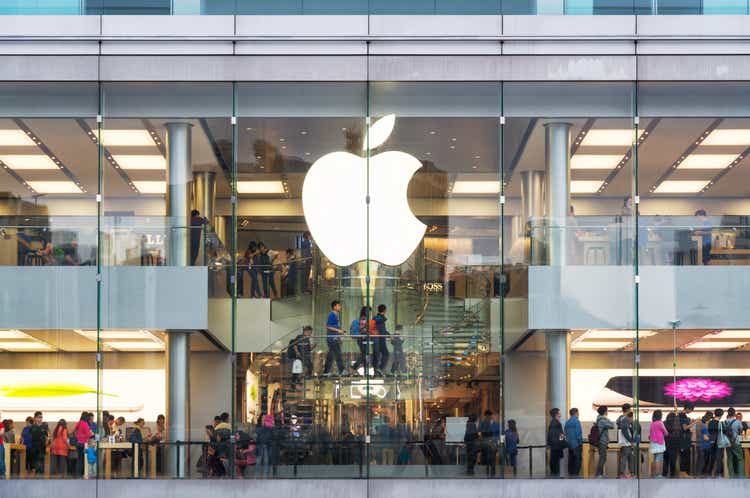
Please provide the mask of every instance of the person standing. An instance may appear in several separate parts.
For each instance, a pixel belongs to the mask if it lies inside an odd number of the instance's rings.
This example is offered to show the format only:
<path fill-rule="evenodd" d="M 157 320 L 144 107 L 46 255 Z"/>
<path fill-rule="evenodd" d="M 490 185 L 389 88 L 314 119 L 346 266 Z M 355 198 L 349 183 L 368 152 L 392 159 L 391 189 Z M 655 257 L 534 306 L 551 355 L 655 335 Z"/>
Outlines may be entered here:
<path fill-rule="evenodd" d="M 513 475 L 517 476 L 517 463 L 518 447 L 520 440 L 516 422 L 513 418 L 507 421 L 507 428 L 504 433 L 505 445 L 505 464 L 512 466 Z"/>
<path fill-rule="evenodd" d="M 464 437 L 464 441 L 466 449 L 466 461 L 467 469 L 466 471 L 467 475 L 474 475 L 474 468 L 476 463 L 477 451 L 477 441 L 479 437 L 478 429 L 476 423 L 476 415 L 471 414 L 468 418 Z"/>
<path fill-rule="evenodd" d="M 617 419 L 618 437 L 618 446 L 620 447 L 619 478 L 631 478 L 634 472 L 634 449 L 636 442 L 632 408 L 629 403 L 622 404 L 622 415 Z"/>
<path fill-rule="evenodd" d="M 328 316 L 326 324 L 327 340 L 328 352 L 325 360 L 324 375 L 328 376 L 332 375 L 330 371 L 333 363 L 335 360 L 338 374 L 343 377 L 346 373 L 342 357 L 341 346 L 342 337 L 345 333 L 341 327 L 340 314 L 342 309 L 342 305 L 337 299 L 331 302 L 331 310 Z"/>
<path fill-rule="evenodd" d="M 481 436 L 481 463 L 486 467 L 487 475 L 491 477 L 495 475 L 496 471 L 496 448 L 495 439 L 493 433 L 493 412 L 487 409 L 484 413 L 484 418 L 480 421 L 478 430 Z M 394 365 L 396 361 L 395 347 L 394 349 Z"/>
<path fill-rule="evenodd" d="M 401 334 L 403 327 L 402 325 L 396 325 L 394 333 L 390 337 L 391 342 L 393 349 L 393 360 L 390 373 L 393 375 L 400 375 L 407 372 L 406 359 L 403 349 L 403 338 Z"/>
<path fill-rule="evenodd" d="M 713 419 L 708 422 L 708 429 L 709 439 L 711 443 L 711 455 L 709 465 L 709 475 L 719 477 L 723 475 L 723 461 L 724 449 L 718 446 L 719 438 L 719 434 L 722 430 L 723 423 L 722 425 L 721 419 L 724 413 L 722 408 L 716 408 L 713 413 Z"/>
<path fill-rule="evenodd" d="M 309 231 L 305 231 L 303 234 L 300 246 L 301 255 L 300 268 L 300 274 L 301 288 L 303 293 L 307 293 L 310 292 L 310 286 L 313 251 L 313 245 L 312 236 Z"/>
<path fill-rule="evenodd" d="M 698 438 L 699 460 L 697 467 L 698 471 L 701 476 L 706 477 L 710 475 L 710 465 L 712 445 L 709 432 L 708 431 L 708 423 L 713 419 L 713 414 L 711 411 L 707 411 L 701 419 L 701 425 Z"/>
<path fill-rule="evenodd" d="M 730 407 L 727 411 L 727 419 L 725 423 L 727 426 L 726 432 L 729 439 L 730 445 L 726 450 L 728 474 L 730 478 L 740 478 L 744 477 L 744 459 L 740 436 L 741 430 L 741 424 L 736 417 L 734 408 Z"/>
<path fill-rule="evenodd" d="M 374 318 L 374 323 L 377 334 L 377 337 L 373 340 L 374 344 L 374 348 L 377 352 L 377 360 L 375 366 L 376 374 L 381 376 L 384 375 L 389 359 L 389 353 L 386 340 L 389 334 L 386 326 L 387 318 L 386 316 L 387 308 L 385 304 L 380 304 L 377 309 L 377 313 Z"/>
<path fill-rule="evenodd" d="M 208 220 L 205 218 L 200 216 L 200 212 L 195 209 L 191 211 L 190 218 L 190 228 L 189 226 L 190 234 L 190 265 L 195 266 L 199 253 L 201 244 L 203 225 L 207 224 Z"/>
<path fill-rule="evenodd" d="M 62 478 L 66 477 L 68 453 L 69 453 L 69 436 L 67 428 L 67 424 L 64 419 L 60 419 L 57 424 L 53 432 L 51 450 L 52 460 L 53 458 L 52 467 L 57 477 Z"/>
<path fill-rule="evenodd" d="M 681 430 L 679 444 L 680 472 L 683 477 L 688 476 L 691 470 L 691 463 L 692 459 L 691 452 L 693 441 L 692 428 L 699 420 L 691 420 L 689 415 L 694 409 L 694 404 L 690 402 L 686 402 L 683 407 L 683 410 L 679 412 L 678 417 Z"/>
<path fill-rule="evenodd" d="M 609 430 L 615 428 L 614 424 L 607 416 L 608 410 L 606 406 L 602 405 L 597 408 L 598 415 L 595 423 L 598 430 L 598 439 L 597 443 L 598 457 L 596 472 L 596 477 L 604 477 L 606 464 L 609 440 Z"/>
<path fill-rule="evenodd" d="M 360 354 L 359 358 L 352 364 L 352 369 L 356 372 L 360 367 L 367 368 L 369 364 L 367 346 L 368 348 L 367 335 L 367 320 L 370 312 L 370 308 L 366 306 L 363 306 L 360 311 L 359 316 L 353 320 L 350 326 L 350 335 L 355 338 Z"/>
<path fill-rule="evenodd" d="M 44 464 L 47 440 L 47 430 L 42 424 L 42 412 L 36 411 L 33 418 L 33 423 L 29 431 L 31 444 L 29 454 L 31 459 L 30 464 L 32 475 L 44 475 Z"/>
<path fill-rule="evenodd" d="M 298 274 L 297 269 L 297 263 L 293 249 L 289 248 L 286 251 L 286 260 L 282 272 L 282 287 L 285 297 L 291 297 L 296 295 Z"/>
<path fill-rule="evenodd" d="M 568 477 L 579 477 L 582 463 L 582 458 L 583 438 L 582 429 L 579 418 L 579 410 L 576 408 L 571 408 L 569 412 L 570 417 L 566 422 L 564 428 L 565 436 L 568 447 Z"/>
<path fill-rule="evenodd" d="M 74 426 L 73 431 L 76 442 L 77 456 L 78 457 L 77 461 L 78 465 L 77 471 L 78 477 L 83 476 L 85 462 L 84 458 L 86 445 L 92 433 L 87 421 L 88 417 L 87 413 L 83 412 L 79 420 Z"/>
<path fill-rule="evenodd" d="M 666 418 L 665 426 L 667 430 L 667 434 L 665 440 L 666 444 L 666 448 L 662 472 L 662 476 L 675 478 L 677 475 L 677 463 L 680 447 L 680 443 L 682 436 L 682 430 L 678 416 L 675 412 L 670 412 Z"/>
<path fill-rule="evenodd" d="M 666 450 L 665 442 L 665 438 L 667 431 L 662 419 L 663 414 L 661 410 L 655 410 L 652 415 L 652 422 L 650 428 L 650 436 L 649 451 L 653 456 L 651 471 L 651 477 L 662 477 L 662 467 L 664 460 L 664 454 Z"/>
<path fill-rule="evenodd" d="M 563 457 L 563 450 L 567 445 L 565 438 L 565 434 L 561 422 L 561 413 L 559 408 L 552 408 L 549 413 L 550 415 L 550 420 L 547 431 L 546 441 L 550 451 L 549 464 L 550 476 L 555 477 L 560 477 L 560 461 Z"/>

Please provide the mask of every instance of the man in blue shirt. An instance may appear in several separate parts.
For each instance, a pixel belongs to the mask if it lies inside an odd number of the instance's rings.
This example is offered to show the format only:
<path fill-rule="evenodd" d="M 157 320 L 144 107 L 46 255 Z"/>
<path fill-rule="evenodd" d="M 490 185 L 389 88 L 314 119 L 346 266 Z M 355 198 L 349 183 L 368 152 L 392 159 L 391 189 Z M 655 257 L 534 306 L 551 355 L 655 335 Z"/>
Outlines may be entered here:
<path fill-rule="evenodd" d="M 341 321 L 340 316 L 342 305 L 337 299 L 331 302 L 331 311 L 328 316 L 326 324 L 327 340 L 328 352 L 325 360 L 324 375 L 331 376 L 330 370 L 335 359 L 338 373 L 343 377 L 346 373 L 341 351 L 341 337 L 346 333 L 341 327 Z"/>
<path fill-rule="evenodd" d="M 564 431 L 568 446 L 568 475 L 571 477 L 577 477 L 580 473 L 582 461 L 582 449 L 583 439 L 582 428 L 579 419 L 579 411 L 576 407 L 569 410 L 570 418 L 565 422 Z"/>

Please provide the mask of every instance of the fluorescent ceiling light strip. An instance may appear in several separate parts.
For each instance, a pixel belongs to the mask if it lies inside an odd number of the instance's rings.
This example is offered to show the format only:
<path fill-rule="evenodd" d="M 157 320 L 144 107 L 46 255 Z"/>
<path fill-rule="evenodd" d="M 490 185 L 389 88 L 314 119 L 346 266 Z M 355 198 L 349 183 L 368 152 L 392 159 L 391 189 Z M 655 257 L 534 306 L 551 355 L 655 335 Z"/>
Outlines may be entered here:
<path fill-rule="evenodd" d="M 82 193 L 82 189 L 73 182 L 71 181 L 30 181 L 26 182 L 38 193 L 47 194 L 75 194 Z"/>
<path fill-rule="evenodd" d="M 165 194 L 167 189 L 167 185 L 165 181 L 133 181 L 133 183 L 139 192 L 143 194 Z"/>
<path fill-rule="evenodd" d="M 280 181 L 237 181 L 237 192 L 241 194 L 285 194 L 284 184 Z"/>
<path fill-rule="evenodd" d="M 0 341 L 0 350 L 15 351 L 42 351 L 40 350 L 50 351 L 54 349 L 52 347 L 44 343 L 36 341 Z"/>
<path fill-rule="evenodd" d="M 119 146 L 156 146 L 148 130 L 138 129 L 124 129 L 120 130 L 114 129 L 105 129 L 101 131 L 101 141 L 103 145 L 108 147 Z"/>
<path fill-rule="evenodd" d="M 0 129 L 0 146 L 5 146 L 9 147 L 14 146 L 35 146 L 36 144 L 32 138 L 28 134 L 21 130 L 17 129 Z"/>
<path fill-rule="evenodd" d="M 584 154 L 577 154 L 573 156 L 572 155 L 570 168 L 578 170 L 597 170 L 604 169 L 609 170 L 615 168 L 622 159 L 623 155 L 606 155 Z"/>
<path fill-rule="evenodd" d="M 587 339 L 636 339 L 636 330 L 617 330 L 595 329 L 591 329 L 585 334 Z M 637 334 L 639 338 L 643 338 L 652 336 L 656 334 L 656 332 L 649 330 L 638 330 Z"/>
<path fill-rule="evenodd" d="M 737 158 L 739 154 L 691 154 L 679 163 L 678 169 L 722 169 L 727 167 Z"/>
<path fill-rule="evenodd" d="M 750 146 L 750 129 L 713 129 L 702 142 L 701 145 L 706 146 Z"/>
<path fill-rule="evenodd" d="M 586 135 L 581 143 L 581 146 L 632 146 L 635 140 L 635 133 L 634 129 L 591 129 Z M 639 130 L 639 139 L 645 130 Z"/>
<path fill-rule="evenodd" d="M 112 155 L 112 157 L 121 168 L 128 170 L 166 170 L 166 159 L 160 155 L 119 155 Z"/>
<path fill-rule="evenodd" d="M 103 341 L 103 344 L 107 346 L 121 351 L 126 350 L 153 350 L 157 351 L 165 349 L 164 348 L 163 344 L 151 341 Z"/>
<path fill-rule="evenodd" d="M 706 335 L 704 338 L 707 339 L 746 339 L 750 342 L 750 330 L 723 330 L 716 333 Z"/>
<path fill-rule="evenodd" d="M 604 181 L 594 180 L 593 181 L 587 180 L 575 180 L 570 182 L 570 194 L 577 194 L 596 193 L 602 185 Z"/>
<path fill-rule="evenodd" d="M 701 341 L 694 342 L 683 346 L 683 349 L 733 349 L 741 347 L 747 344 L 749 341 L 705 341 L 701 340 Z"/>
<path fill-rule="evenodd" d="M 0 330 L 0 340 L 17 339 L 29 339 L 32 337 L 27 334 L 19 330 L 15 329 L 10 329 L 8 330 Z"/>
<path fill-rule="evenodd" d="M 60 169 L 60 165 L 46 155 L 42 154 L 37 154 L 33 155 L 0 155 L 0 160 L 9 167 L 15 170 L 55 170 Z"/>
<path fill-rule="evenodd" d="M 497 181 L 480 181 L 458 180 L 453 183 L 452 194 L 497 194 L 500 190 L 500 183 Z"/>
<path fill-rule="evenodd" d="M 710 180 L 665 180 L 659 184 L 654 191 L 654 193 L 670 194 L 671 193 L 698 193 L 709 184 Z"/>
<path fill-rule="evenodd" d="M 628 346 L 633 342 L 629 341 L 583 341 L 574 345 L 572 349 L 579 350 L 618 350 Z"/>

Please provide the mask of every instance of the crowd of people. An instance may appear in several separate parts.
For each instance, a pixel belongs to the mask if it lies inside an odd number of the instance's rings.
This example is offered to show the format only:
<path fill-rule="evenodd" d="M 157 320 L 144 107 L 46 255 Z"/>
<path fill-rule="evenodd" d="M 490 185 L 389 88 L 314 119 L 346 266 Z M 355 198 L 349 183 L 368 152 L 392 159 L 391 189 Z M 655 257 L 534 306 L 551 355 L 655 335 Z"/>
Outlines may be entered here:
<path fill-rule="evenodd" d="M 305 232 L 302 238 L 301 249 L 297 251 L 291 248 L 285 249 L 283 259 L 280 252 L 269 248 L 263 241 L 250 241 L 246 249 L 237 262 L 237 297 L 244 297 L 245 293 L 244 273 L 248 274 L 250 289 L 247 297 L 254 298 L 271 298 L 288 297 L 309 292 L 309 281 L 312 262 L 312 238 L 309 232 Z M 279 277 L 280 289 L 276 284 L 277 273 Z"/>
<path fill-rule="evenodd" d="M 693 475 L 699 477 L 724 477 L 725 458 L 728 477 L 744 477 L 744 454 L 741 445 L 742 438 L 747 432 L 748 426 L 742 419 L 742 415 L 733 408 L 708 411 L 700 418 L 689 417 L 695 408 L 694 404 L 687 402 L 682 409 L 669 411 L 665 417 L 662 410 L 657 409 L 652 412 L 648 441 L 648 452 L 651 457 L 650 475 L 657 478 Z M 597 417 L 585 441 L 577 408 L 570 409 L 568 420 L 562 423 L 560 410 L 556 408 L 550 409 L 550 421 L 547 428 L 546 444 L 549 449 L 549 476 L 560 477 L 560 464 L 567 449 L 568 465 L 567 477 L 580 477 L 582 460 L 582 447 L 586 441 L 597 454 L 595 477 L 606 476 L 607 460 L 611 443 L 616 443 L 619 456 L 618 477 L 626 479 L 639 475 L 643 456 L 640 445 L 643 441 L 641 424 L 636 419 L 634 409 L 628 402 L 621 406 L 621 412 L 615 420 L 610 419 L 608 407 L 602 406 L 597 407 Z"/>
<path fill-rule="evenodd" d="M 64 419 L 58 420 L 52 431 L 49 424 L 43 420 L 43 414 L 40 410 L 25 419 L 25 424 L 19 433 L 12 419 L 4 419 L 0 425 L 0 455 L 4 455 L 4 445 L 24 445 L 25 469 L 31 476 L 45 475 L 46 456 L 48 452 L 50 465 L 49 474 L 57 478 L 74 477 L 96 477 L 98 454 L 96 441 L 142 443 L 159 443 L 166 438 L 166 424 L 164 415 L 158 415 L 154 432 L 145 426 L 144 418 L 139 418 L 126 430 L 126 422 L 124 416 L 116 417 L 105 410 L 102 414 L 102 426 L 98 428 L 94 413 L 83 411 L 76 423 L 70 423 Z M 129 450 L 112 450 L 112 468 L 117 472 L 123 458 L 130 456 Z M 11 451 L 11 473 L 18 474 L 20 470 L 21 460 L 17 451 Z M 5 477 L 5 457 L 0 459 L 0 478 Z M 156 459 L 159 468 L 160 459 Z"/>

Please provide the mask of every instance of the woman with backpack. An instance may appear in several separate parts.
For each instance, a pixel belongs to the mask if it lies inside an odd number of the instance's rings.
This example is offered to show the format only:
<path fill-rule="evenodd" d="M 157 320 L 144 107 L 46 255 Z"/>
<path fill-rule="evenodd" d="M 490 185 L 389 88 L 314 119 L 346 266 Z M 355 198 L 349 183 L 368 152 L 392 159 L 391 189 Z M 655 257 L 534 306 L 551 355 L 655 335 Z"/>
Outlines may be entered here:
<path fill-rule="evenodd" d="M 513 475 L 517 476 L 517 463 L 518 447 L 520 440 L 517 428 L 516 421 L 512 419 L 509 419 L 507 424 L 507 428 L 504 433 L 505 445 L 505 462 L 511 466 L 513 471 Z"/>

